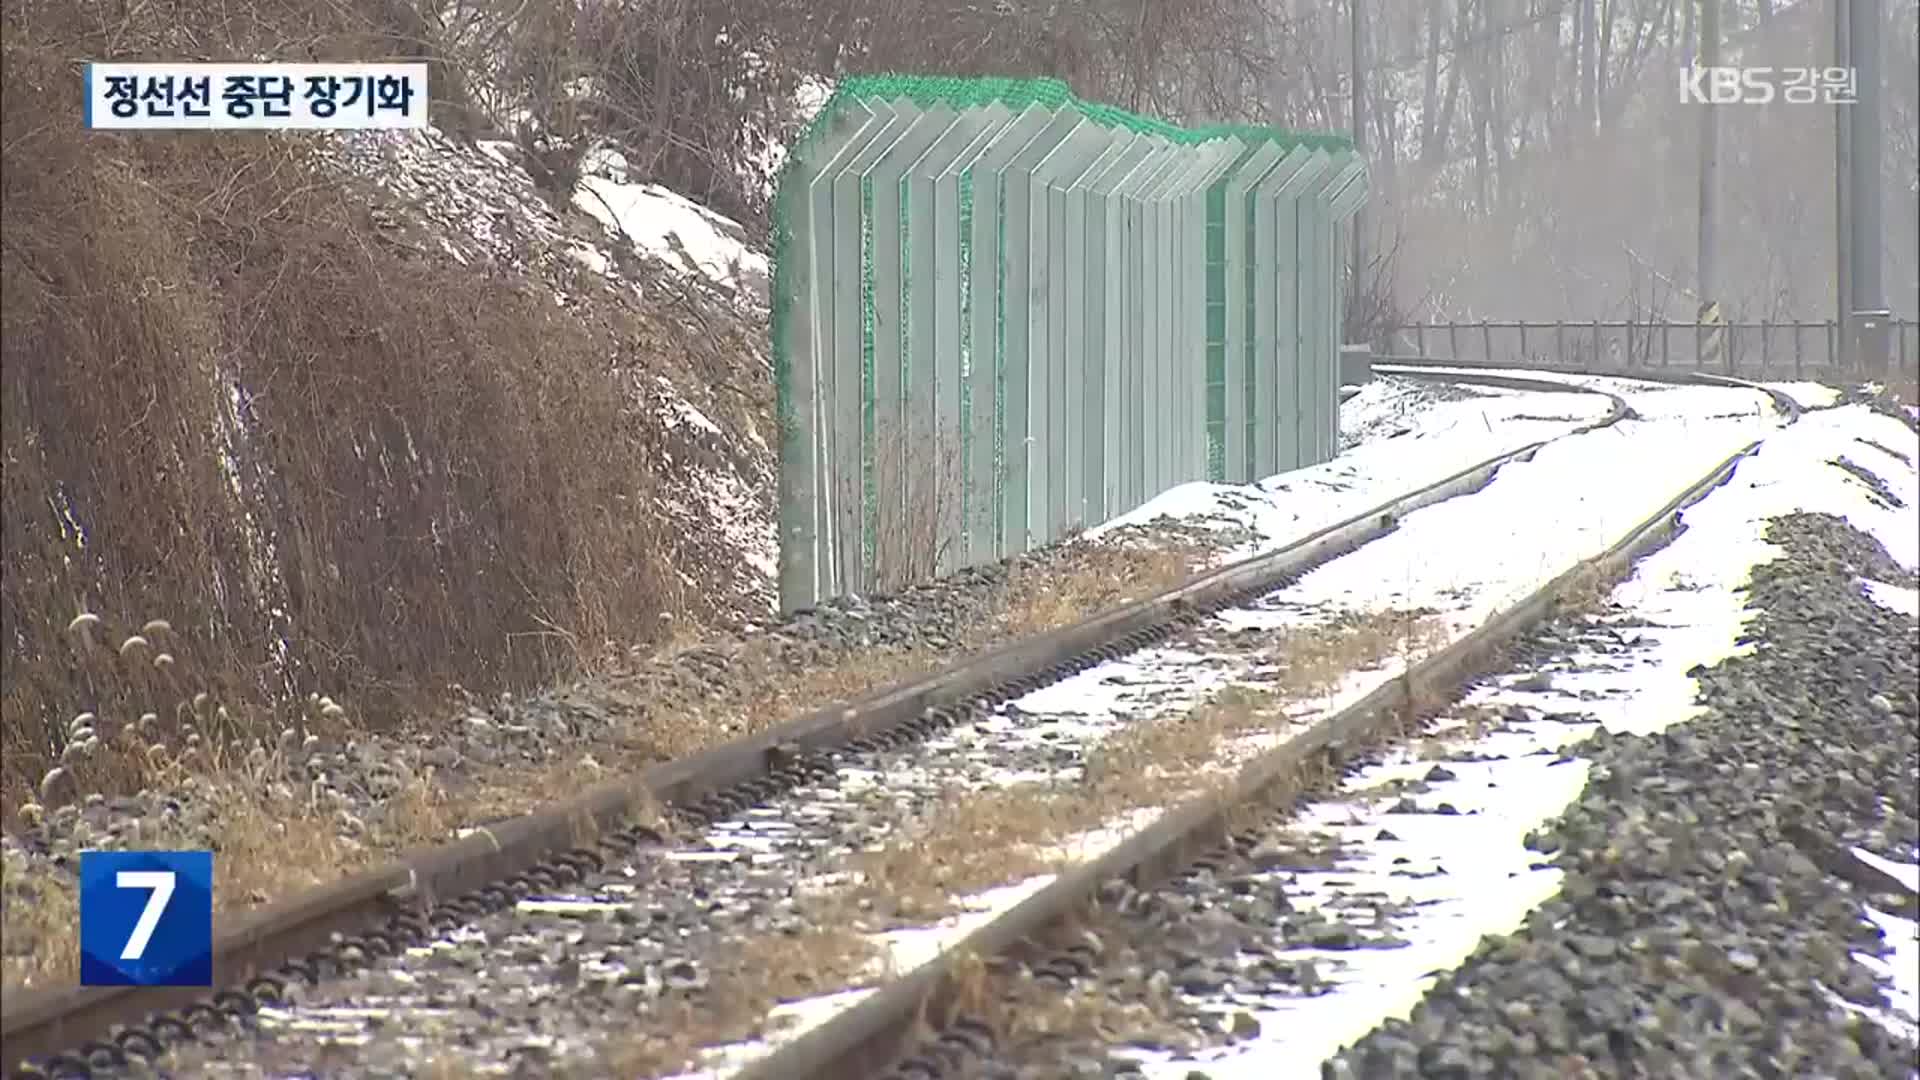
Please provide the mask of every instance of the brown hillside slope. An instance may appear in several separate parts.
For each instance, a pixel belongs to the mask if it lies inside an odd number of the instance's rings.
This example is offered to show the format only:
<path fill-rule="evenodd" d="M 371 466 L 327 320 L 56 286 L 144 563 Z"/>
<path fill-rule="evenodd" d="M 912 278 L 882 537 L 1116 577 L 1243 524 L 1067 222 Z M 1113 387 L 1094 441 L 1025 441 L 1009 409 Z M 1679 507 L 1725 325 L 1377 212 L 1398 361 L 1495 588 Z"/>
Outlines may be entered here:
<path fill-rule="evenodd" d="M 444 257 L 422 238 L 419 209 L 392 191 L 350 178 L 328 136 L 90 133 L 79 129 L 80 58 L 384 57 L 408 52 L 384 3 L 262 3 L 231 19 L 193 4 L 64 1 L 8 4 L 0 108 L 0 318 L 4 541 L 4 767 L 0 805 L 14 809 L 63 751 L 76 701 L 93 710 L 106 746 L 164 686 L 213 688 L 232 727 L 270 732 L 272 714 L 317 690 L 353 703 L 357 721 L 387 725 L 455 685 L 486 694 L 548 683 L 619 646 L 658 639 L 668 613 L 683 623 L 723 614 L 741 593 L 737 554 L 704 550 L 699 518 L 670 520 L 695 453 L 658 407 L 657 383 L 734 386 L 733 414 L 770 413 L 770 387 L 743 386 L 761 348 L 756 316 L 681 285 L 629 288 L 580 267 Z M 107 617 L 99 637 L 114 648 L 149 617 L 171 622 L 168 642 L 80 661 L 65 627 L 83 609 Z M 86 791 L 140 784 L 144 764 L 103 752 L 74 765 Z M 158 735 L 193 720 L 186 715 L 149 718 Z"/>

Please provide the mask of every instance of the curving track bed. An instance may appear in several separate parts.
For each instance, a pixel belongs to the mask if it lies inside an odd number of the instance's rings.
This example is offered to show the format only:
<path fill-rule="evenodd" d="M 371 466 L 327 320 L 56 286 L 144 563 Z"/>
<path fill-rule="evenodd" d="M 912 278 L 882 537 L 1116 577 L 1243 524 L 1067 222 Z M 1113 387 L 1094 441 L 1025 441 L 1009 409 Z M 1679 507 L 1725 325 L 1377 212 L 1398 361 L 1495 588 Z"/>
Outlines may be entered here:
<path fill-rule="evenodd" d="M 1227 795 L 1180 809 L 957 948 L 955 960 L 813 1032 L 748 1076 L 1297 1078 L 1315 1077 L 1913 1075 L 1920 940 L 1920 837 L 1911 779 L 1920 769 L 1915 603 L 1920 541 L 1910 510 L 1920 496 L 1912 421 L 1856 403 L 1812 416 L 1694 485 L 1683 527 L 1666 511 L 1634 528 L 1571 584 L 1587 599 L 1527 628 L 1532 600 L 1487 626 L 1479 659 L 1437 657 L 1410 672 L 1411 696 L 1430 694 L 1421 724 L 1355 709 L 1282 748 Z M 943 1030 L 917 1042 L 904 1019 L 927 1010 Z"/>
<path fill-rule="evenodd" d="M 1055 925 L 1118 874 L 1147 883 L 1220 838 L 1219 797 L 1269 796 L 1406 713 L 1410 691 L 1438 700 L 1568 588 L 1617 569 L 1670 525 L 1676 501 L 1791 417 L 1750 387 L 1585 381 L 1612 404 L 1600 421 L 1496 459 L 1151 600 L 731 747 L 590 793 L 578 802 L 265 913 L 224 944 L 222 968 L 244 991 L 101 1038 L 160 1002 L 133 994 L 75 993 L 7 1004 L 8 1057 L 70 1052 L 43 1065 L 56 1074 L 108 1073 L 161 1049 L 160 1070 L 177 1075 L 665 1075 L 694 1063 L 712 1075 L 859 1076 L 896 1061 L 918 1012 L 951 1020 L 992 973 L 955 961 L 950 945 L 974 931 L 969 954 L 997 953 Z M 1565 382 L 1482 374 L 1445 376 L 1537 391 L 1571 389 Z M 649 791 L 671 805 L 668 820 L 630 825 Z"/>

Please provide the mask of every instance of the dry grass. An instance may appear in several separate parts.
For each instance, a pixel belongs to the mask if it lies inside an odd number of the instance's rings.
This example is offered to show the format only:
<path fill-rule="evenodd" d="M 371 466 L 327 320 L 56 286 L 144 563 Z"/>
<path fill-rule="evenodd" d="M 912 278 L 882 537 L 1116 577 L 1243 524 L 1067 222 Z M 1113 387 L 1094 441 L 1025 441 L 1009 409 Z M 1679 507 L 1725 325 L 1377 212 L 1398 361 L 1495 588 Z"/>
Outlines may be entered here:
<path fill-rule="evenodd" d="M 383 813 L 370 822 L 344 816 L 336 806 L 284 782 L 279 762 L 269 757 L 235 765 L 218 759 L 169 762 L 163 769 L 176 779 L 169 789 L 187 791 L 211 812 L 203 831 L 190 833 L 166 818 L 137 823 L 125 845 L 152 849 L 197 848 L 211 841 L 217 854 L 214 905 L 216 919 L 331 882 L 408 849 L 451 839 L 456 828 L 522 810 L 522 800 L 553 801 L 579 792 L 579 784 L 598 780 L 600 772 L 589 765 L 556 769 L 550 778 L 557 784 L 573 783 L 533 794 L 519 787 L 480 784 L 457 796 L 450 793 L 430 767 L 382 802 Z M 12 990 L 71 984 L 78 976 L 77 898 L 68 879 L 9 868 L 0 939 L 9 943 L 0 966 L 0 985 Z M 657 811 L 643 804 L 637 822 L 661 825 Z M 583 844 L 594 834 L 590 823 L 582 822 L 579 839 Z"/>
<path fill-rule="evenodd" d="M 636 1080 L 679 1073 L 693 1065 L 701 1048 L 727 1045 L 763 1035 L 766 1016 L 779 1003 L 811 997 L 831 990 L 856 987 L 873 977 L 880 950 L 848 922 L 854 913 L 824 906 L 808 913 L 809 929 L 793 934 L 759 936 L 702 960 L 709 965 L 709 983 L 698 992 L 667 995 L 638 1019 L 639 1031 L 610 1039 L 595 1066 L 599 1075 L 618 1075 Z"/>
<path fill-rule="evenodd" d="M 1225 748 L 1235 739 L 1275 731 L 1287 706 L 1326 694 L 1349 672 L 1371 668 L 1396 655 L 1414 660 L 1442 639 L 1443 627 L 1427 615 L 1387 612 L 1343 617 L 1321 627 L 1265 638 L 1281 666 L 1266 687 L 1231 686 L 1200 707 L 1133 724 L 1104 739 L 1088 755 L 1079 782 L 1025 783 L 990 791 L 950 790 L 923 818 L 925 827 L 855 861 L 864 894 L 872 904 L 891 906 L 901 916 L 928 919 L 953 913 L 953 897 L 978 892 L 1081 860 L 1074 853 L 1048 850 L 1133 812 L 1171 804 L 1224 783 L 1231 774 L 1219 768 Z"/>
<path fill-rule="evenodd" d="M 275 781 L 265 769 L 195 767 L 191 774 L 191 791 L 212 810 L 205 833 L 191 833 L 165 818 L 136 822 L 136 831 L 123 839 L 128 846 L 153 849 L 197 848 L 212 835 L 217 853 L 214 899 L 215 916 L 255 908 L 269 899 L 328 882 L 369 864 L 380 853 L 445 836 L 446 811 L 432 775 L 420 777 L 389 801 L 387 816 L 350 836 L 336 812 Z M 9 867 L 3 937 L 8 943 L 0 982 L 8 991 L 71 984 L 78 976 L 77 900 L 70 881 L 41 873 L 12 873 Z"/>
<path fill-rule="evenodd" d="M 1205 561 L 1209 551 L 1196 544 L 1174 543 L 1153 550 L 1089 544 L 1067 560 L 1045 567 L 1019 569 L 992 604 L 998 619 L 953 630 L 959 648 L 933 646 L 851 649 L 821 657 L 821 661 L 796 674 L 761 643 L 752 641 L 729 657 L 726 688 L 702 687 L 685 695 L 660 697 L 639 679 L 612 674 L 595 693 L 604 693 L 608 704 L 636 716 L 617 752 L 605 764 L 632 768 L 680 757 L 743 735 L 763 731 L 814 710 L 934 673 L 973 653 L 1013 640 L 1057 629 L 1168 589 L 1190 577 Z"/>
<path fill-rule="evenodd" d="M 1097 553 L 1075 572 L 1067 575 L 1027 574 L 1016 578 L 1004 625 L 1007 635 L 1017 637 L 1041 633 L 1173 588 L 1204 568 L 1209 550 L 1197 543 L 1170 542 L 1150 547 L 1099 545 L 1086 549 Z"/>
<path fill-rule="evenodd" d="M 384 817 L 365 830 L 343 819 L 335 807 L 275 784 L 283 762 L 280 742 L 246 737 L 250 731 L 287 731 L 342 742 L 362 732 L 353 718 L 323 697 L 283 720 L 261 705 L 225 709 L 209 692 L 189 692 L 176 677 L 154 677 L 150 658 L 162 649 L 177 660 L 167 668 L 190 667 L 187 647 L 150 622 L 145 635 L 152 647 L 122 653 L 98 625 L 75 631 L 72 682 L 91 687 L 94 700 L 113 702 L 102 714 L 155 717 L 149 725 L 119 725 L 86 755 L 71 755 L 41 794 L 17 796 L 10 810 L 31 823 L 78 792 L 137 788 L 190 791 L 216 815 L 208 825 L 220 839 L 216 910 L 242 910 L 348 874 L 413 846 L 449 840 L 455 830 L 546 807 L 612 776 L 709 747 L 739 733 L 763 730 L 811 710 L 933 672 L 955 660 L 951 651 L 931 648 L 856 651 L 795 676 L 785 669 L 749 658 L 731 672 L 729 683 L 743 690 L 733 698 L 704 696 L 671 710 L 650 710 L 631 700 L 636 719 L 621 742 L 549 761 L 469 769 L 455 777 L 436 777 L 429 768 L 384 803 Z M 1175 584 L 1205 558 L 1197 547 L 1175 546 L 1155 551 L 1098 547 L 1057 567 L 1020 573 L 1005 593 L 1001 625 L 980 627 L 965 636 L 968 645 L 981 648 L 1013 636 L 1053 629 Z M 20 875 L 34 884 L 10 892 L 2 917 L 8 940 L 38 943 L 29 951 L 7 953 L 0 983 L 10 988 L 68 983 L 77 975 L 72 900 L 66 884 L 39 875 Z M 607 704 L 618 706 L 624 693 L 615 680 L 604 692 Z M 147 834 L 140 845 L 154 847 L 160 838 Z M 191 847 L 202 841 L 169 837 Z"/>
<path fill-rule="evenodd" d="M 17 819 L 34 824 L 81 792 L 134 786 L 179 794 L 199 819 L 159 816 L 131 820 L 130 831 L 114 838 L 78 826 L 71 838 L 77 844 L 156 849 L 212 847 L 216 852 L 215 913 L 242 911 L 339 878 L 411 847 L 449 839 L 456 828 L 573 794 L 602 772 L 587 758 L 573 758 L 542 773 L 545 787 L 527 788 L 520 776 L 501 775 L 451 788 L 430 766 L 403 779 L 397 790 L 379 802 L 377 815 L 363 821 L 327 789 L 309 784 L 289 766 L 288 756 L 306 736 L 342 744 L 359 733 L 351 717 L 329 699 L 316 695 L 290 717 L 255 705 L 229 710 L 206 691 L 190 692 L 171 678 L 149 678 L 147 656 L 179 657 L 180 663 L 162 666 L 163 675 L 191 660 L 163 619 L 146 623 L 139 646 L 110 648 L 95 624 L 76 619 L 77 676 L 114 707 L 74 717 L 66 733 L 71 747 L 61 764 L 45 772 L 34 796 L 14 808 Z M 71 983 L 77 976 L 76 899 L 69 879 L 21 866 L 6 875 L 0 934 L 8 944 L 0 970 L 0 984 L 11 990 Z M 277 739 L 249 737 L 256 730 L 281 731 Z"/>
<path fill-rule="evenodd" d="M 669 565 L 701 565 L 689 552 L 705 541 L 666 529 L 653 506 L 667 437 L 633 390 L 657 370 L 693 369 L 706 382 L 753 382 L 739 397 L 765 422 L 771 386 L 728 376 L 753 364 L 756 325 L 664 288 L 641 299 L 580 276 L 565 309 L 521 267 L 418 258 L 382 221 L 412 219 L 372 190 L 345 190 L 317 136 L 116 135 L 48 121 L 78 84 L 74 57 L 288 54 L 365 59 L 414 49 L 401 5 L 379 0 L 208 5 L 22 2 L 5 8 L 0 283 L 6 557 L 0 600 L 6 626 L 0 806 L 11 813 L 65 748 L 64 724 L 91 691 L 73 676 L 60 631 L 77 611 L 173 613 L 196 658 L 176 671 L 233 708 L 324 688 L 353 704 L 360 723 L 379 730 L 427 710 L 457 684 L 486 697 L 570 678 L 611 644 L 654 641 L 680 589 Z"/>
<path fill-rule="evenodd" d="M 1555 606 L 1560 614 L 1568 616 L 1596 614 L 1607 610 L 1611 605 L 1611 597 L 1618 578 L 1618 574 L 1608 574 L 1591 563 L 1583 564 L 1570 581 L 1561 588 L 1555 599 Z"/>
<path fill-rule="evenodd" d="M 1004 1039 L 1016 1039 L 1022 1043 L 1043 1043 L 1058 1040 L 1072 1044 L 1096 1043 L 1103 1045 L 1150 1043 L 1176 1050 L 1195 1050 L 1199 1042 L 1193 1033 L 1165 1019 L 1174 1012 L 1168 992 L 1150 983 L 1142 1000 L 1125 1000 L 1114 996 L 1094 980 L 1079 980 L 1062 993 L 1029 979 L 998 980 L 993 988 L 1001 995 L 991 999 L 984 1010 L 975 1011 Z"/>

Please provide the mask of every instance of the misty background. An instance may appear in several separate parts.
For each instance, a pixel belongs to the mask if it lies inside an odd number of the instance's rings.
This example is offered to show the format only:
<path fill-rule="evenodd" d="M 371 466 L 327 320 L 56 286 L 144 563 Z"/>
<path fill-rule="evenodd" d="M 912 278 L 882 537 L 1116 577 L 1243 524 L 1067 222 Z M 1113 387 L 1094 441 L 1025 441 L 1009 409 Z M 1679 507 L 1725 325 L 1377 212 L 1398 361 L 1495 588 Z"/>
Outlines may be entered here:
<path fill-rule="evenodd" d="M 1367 211 L 1368 251 L 1397 321 L 1694 319 L 1699 107 L 1683 102 L 1679 77 L 1698 47 L 1698 0 L 1362 0 L 1365 139 L 1375 191 Z M 1352 41 L 1347 5 L 1292 0 L 743 0 L 719 6 L 692 0 L 588 3 L 518 2 L 509 55 L 487 56 L 490 68 L 512 73 L 487 93 L 522 101 L 543 147 L 565 146 L 575 125 L 624 137 L 659 181 L 765 227 L 765 146 L 791 136 L 805 88 L 855 71 L 1059 76 L 1080 95 L 1182 123 L 1244 121 L 1315 130 L 1349 131 Z M 1831 319 L 1834 309 L 1834 105 L 1775 101 L 1720 106 L 1720 290 L 1725 317 L 1735 321 Z M 1912 319 L 1920 307 L 1920 180 L 1916 180 L 1917 0 L 1883 0 L 1885 293 L 1895 317 Z M 1722 65 L 1818 69 L 1832 64 L 1832 0 L 1721 0 Z M 502 6 L 490 0 L 454 7 L 449 29 L 470 18 L 469 40 L 485 42 Z M 508 111 L 499 100 L 475 103 L 494 118 Z"/>

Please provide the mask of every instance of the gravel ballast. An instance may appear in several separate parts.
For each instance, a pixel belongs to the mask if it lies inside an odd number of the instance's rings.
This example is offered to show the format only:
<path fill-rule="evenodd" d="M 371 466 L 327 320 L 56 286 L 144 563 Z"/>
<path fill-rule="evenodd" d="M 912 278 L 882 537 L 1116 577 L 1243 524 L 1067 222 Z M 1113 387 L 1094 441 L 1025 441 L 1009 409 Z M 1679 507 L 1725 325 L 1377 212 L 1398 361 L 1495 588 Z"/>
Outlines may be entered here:
<path fill-rule="evenodd" d="M 1560 822 L 1533 844 L 1568 872 L 1563 889 L 1510 938 L 1488 941 L 1462 968 L 1440 981 L 1408 1022 L 1387 1024 L 1329 1065 L 1331 1076 L 1606 1075 L 1651 1076 L 1909 1076 L 1915 1048 L 1893 1038 L 1879 1024 L 1835 1005 L 1828 991 L 1864 1008 L 1881 1005 L 1881 988 L 1850 952 L 1883 953 L 1881 934 L 1862 917 L 1863 904 L 1889 901 L 1825 869 L 1845 865 L 1850 844 L 1905 863 L 1917 860 L 1916 777 L 1920 764 L 1915 624 L 1866 600 L 1854 579 L 1907 580 L 1876 541 L 1834 517 L 1796 514 L 1774 521 L 1767 537 L 1785 553 L 1754 572 L 1749 601 L 1760 612 L 1747 632 L 1755 650 L 1699 673 L 1704 715 L 1654 738 L 1597 736 L 1579 750 L 1594 761 L 1593 782 Z"/>
<path fill-rule="evenodd" d="M 1324 1077 L 1568 1077 L 1912 1076 L 1916 1048 L 1866 1011 L 1885 1009 L 1882 984 L 1853 954 L 1887 956 L 1888 949 L 1865 907 L 1914 916 L 1915 896 L 1847 853 L 1853 846 L 1905 864 L 1920 859 L 1915 782 L 1920 765 L 1915 621 L 1867 599 L 1858 580 L 1913 581 L 1872 538 L 1830 515 L 1791 514 L 1768 525 L 1781 557 L 1754 570 L 1748 601 L 1758 613 L 1744 635 L 1753 651 L 1695 671 L 1702 714 L 1655 736 L 1612 735 L 1579 713 L 1505 707 L 1491 729 L 1575 725 L 1595 734 L 1542 762 L 1555 775 L 1577 759 L 1590 762 L 1589 784 L 1561 817 L 1529 838 L 1536 869 L 1562 869 L 1562 885 L 1510 935 L 1489 937 L 1456 969 L 1440 976 L 1407 1021 L 1389 1021 L 1323 1064 Z M 1334 876 L 1348 860 L 1338 848 L 1287 826 L 1290 810 L 1162 886 L 1142 892 L 1113 882 L 1080 947 L 1000 987 L 1018 1019 L 1007 1042 L 976 1066 L 979 1075 L 1015 1078 L 1148 1075 L 1187 1078 L 1308 1075 L 1312 1060 L 1247 1056 L 1215 1074 L 1202 1050 L 1262 1040 L 1262 1007 L 1327 994 L 1345 956 L 1406 947 L 1393 924 L 1405 911 L 1359 887 L 1307 904 L 1304 878 Z M 1546 685 L 1578 655 L 1589 671 L 1626 671 L 1641 645 L 1632 619 L 1568 618 L 1539 628 L 1514 650 L 1513 686 Z M 1418 779 L 1400 790 L 1400 813 L 1473 813 L 1435 802 Z M 1439 787 L 1473 767 L 1471 752 L 1436 761 L 1425 778 Z M 1445 872 L 1413 857 L 1396 874 Z"/>
<path fill-rule="evenodd" d="M 1228 631 L 1204 621 L 1162 644 L 1112 663 L 1103 679 L 1121 704 L 1106 721 L 1084 712 L 1051 713 L 1009 702 L 906 749 L 835 752 L 810 782 L 671 843 L 619 854 L 581 883 L 473 920 L 457 932 L 314 987 L 294 986 L 291 1007 L 268 1010 L 247 1027 L 171 1053 L 166 1068 L 181 1075 L 258 1076 L 335 1062 L 329 1076 L 381 1076 L 417 1072 L 453 1044 L 479 1062 L 534 1068 L 553 1075 L 597 1076 L 622 1042 L 666 1045 L 685 1029 L 687 1012 L 737 1014 L 739 1036 L 766 1030 L 760 1005 L 743 1006 L 707 988 L 749 976 L 767 938 L 836 928 L 867 935 L 923 930 L 931 920 L 923 908 L 858 887 L 848 876 L 868 853 L 917 850 L 912 841 L 942 835 L 941 814 L 956 812 L 946 799 L 963 790 L 977 798 L 1022 782 L 1056 790 L 1081 783 L 1093 753 L 1108 735 L 1164 711 L 1178 714 L 1208 699 L 1212 681 L 1230 673 L 1237 686 L 1256 687 L 1283 677 L 1284 666 L 1255 669 L 1251 659 L 1276 650 L 1279 631 Z M 817 993 L 875 982 L 869 970 L 818 970 L 809 989 Z M 894 967 L 921 961 L 925 943 L 908 941 L 888 950 Z M 918 891 L 948 892 L 935 869 L 911 869 Z M 436 1038 L 425 1042 L 403 1036 L 418 1025 L 431 1025 Z M 1007 839 L 1009 868 L 1023 866 Z M 982 836 L 975 851 L 997 850 Z"/>

